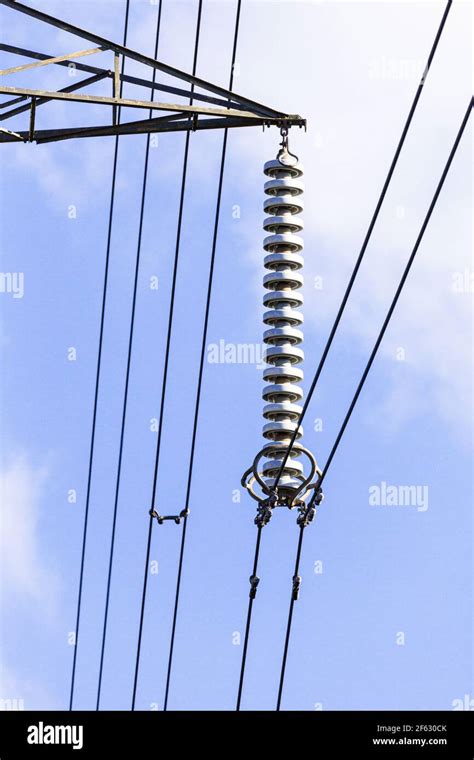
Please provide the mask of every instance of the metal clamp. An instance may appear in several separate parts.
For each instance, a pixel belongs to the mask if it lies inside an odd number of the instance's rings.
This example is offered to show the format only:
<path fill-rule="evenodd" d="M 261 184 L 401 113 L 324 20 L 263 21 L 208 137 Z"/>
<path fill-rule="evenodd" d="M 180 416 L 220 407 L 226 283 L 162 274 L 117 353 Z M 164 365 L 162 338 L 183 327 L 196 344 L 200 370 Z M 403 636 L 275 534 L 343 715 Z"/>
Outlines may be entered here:
<path fill-rule="evenodd" d="M 294 575 L 292 581 L 293 584 L 292 589 L 292 600 L 294 601 L 298 600 L 301 583 L 302 579 L 300 575 Z"/>
<path fill-rule="evenodd" d="M 297 519 L 297 525 L 302 528 L 308 527 L 308 526 L 314 519 L 316 515 L 316 510 L 314 507 L 310 506 L 306 508 L 305 506 L 299 506 L 299 515 Z"/>
<path fill-rule="evenodd" d="M 316 516 L 316 509 L 315 505 L 319 506 L 324 499 L 324 495 L 321 488 L 316 484 L 309 487 L 314 489 L 314 493 L 310 499 L 308 504 L 302 503 L 298 506 L 299 515 L 297 519 L 297 525 L 303 528 L 307 527 L 312 522 Z"/>
<path fill-rule="evenodd" d="M 188 508 L 185 508 L 177 515 L 161 516 L 156 510 L 150 509 L 149 513 L 151 517 L 157 519 L 158 524 L 162 525 L 166 521 L 174 521 L 178 526 L 181 522 L 181 520 L 185 518 L 189 515 L 190 511 Z"/>
<path fill-rule="evenodd" d="M 270 522 L 272 515 L 272 507 L 266 502 L 262 502 L 259 506 L 257 510 L 257 514 L 254 521 L 255 525 L 262 528 Z"/>
<path fill-rule="evenodd" d="M 301 518 L 306 519 L 310 512 L 310 511 L 314 509 L 314 504 L 318 505 L 324 500 L 324 495 L 321 488 L 319 484 L 321 482 L 322 474 L 321 472 L 318 480 L 315 484 L 309 487 L 314 489 L 314 492 L 309 501 L 308 505 L 302 513 Z"/>
<path fill-rule="evenodd" d="M 255 599 L 257 591 L 257 588 L 260 581 L 260 579 L 257 575 L 252 575 L 249 579 L 251 587 L 250 589 L 249 596 L 251 599 Z"/>
<path fill-rule="evenodd" d="M 275 490 L 271 490 L 267 499 L 260 501 L 257 509 L 257 513 L 254 522 L 258 527 L 262 528 L 269 523 L 270 519 L 271 519 L 274 507 L 278 504 L 278 495 Z"/>

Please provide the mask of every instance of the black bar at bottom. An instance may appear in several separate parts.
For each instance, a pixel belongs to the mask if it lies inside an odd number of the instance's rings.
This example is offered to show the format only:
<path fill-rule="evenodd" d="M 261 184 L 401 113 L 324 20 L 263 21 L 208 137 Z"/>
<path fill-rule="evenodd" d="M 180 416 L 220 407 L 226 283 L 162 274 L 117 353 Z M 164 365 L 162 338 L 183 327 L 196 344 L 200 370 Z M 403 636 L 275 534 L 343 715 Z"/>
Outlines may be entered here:
<path fill-rule="evenodd" d="M 281 741 L 293 742 L 295 750 L 302 750 L 302 740 L 310 758 L 327 758 L 357 751 L 362 757 L 393 756 L 427 757 L 472 758 L 474 754 L 473 713 L 468 711 L 413 711 L 347 712 L 341 711 L 289 712 L 158 712 L 130 712 L 114 711 L 92 712 L 56 712 L 0 711 L 0 760 L 15 760 L 23 756 L 52 757 L 94 757 L 103 749 L 109 756 L 116 751 L 120 756 L 136 756 L 138 748 L 142 753 L 167 747 L 175 740 L 181 748 L 185 737 L 196 752 L 216 747 L 225 753 L 227 745 L 234 751 L 239 743 L 248 750 L 249 741 L 260 743 L 268 750 L 274 746 L 281 750 Z"/>

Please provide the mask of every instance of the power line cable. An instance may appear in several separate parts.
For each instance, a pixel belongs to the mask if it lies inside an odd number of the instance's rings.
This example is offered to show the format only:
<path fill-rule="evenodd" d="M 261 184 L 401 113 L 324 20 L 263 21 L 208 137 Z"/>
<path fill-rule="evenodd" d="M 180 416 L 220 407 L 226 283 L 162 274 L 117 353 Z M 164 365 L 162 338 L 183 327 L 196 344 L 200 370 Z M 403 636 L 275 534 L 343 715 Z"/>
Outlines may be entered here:
<path fill-rule="evenodd" d="M 474 100 L 471 98 L 447 161 L 408 261 L 374 346 L 355 393 L 318 482 L 320 487 L 325 478 L 357 402 L 396 306 L 415 258 L 449 170 L 470 115 Z M 276 711 L 280 710 L 286 667 L 295 598 L 292 594 L 289 611 L 281 670 Z M 295 576 L 298 575 L 302 546 L 304 526 L 300 526 L 297 555 L 295 566 Z"/>
<path fill-rule="evenodd" d="M 95 446 L 95 437 L 97 416 L 104 331 L 107 292 L 112 229 L 118 154 L 119 135 L 116 135 L 115 142 L 108 224 L 108 228 L 102 298 L 98 351 L 93 408 L 92 425 L 90 442 L 87 484 L 80 569 L 77 609 L 76 614 L 75 641 L 73 659 L 70 694 L 69 711 L 73 708 L 78 645 L 85 562 L 85 558 L 88 530 L 88 522 Z M 123 45 L 126 45 L 127 40 L 130 0 L 126 0 L 125 20 L 124 24 Z M 122 58 L 121 74 L 124 75 L 125 58 Z M 120 116 L 121 108 L 117 112 L 117 124 L 120 123 Z M 123 83 L 121 79 L 120 86 L 120 97 L 122 93 Z"/>
<path fill-rule="evenodd" d="M 188 507 L 191 489 L 199 413 L 207 335 L 213 280 L 219 222 L 228 134 L 228 130 L 225 128 L 223 140 L 219 178 L 215 218 L 210 265 L 201 352 L 191 446 L 185 504 Z M 186 515 L 183 521 L 183 525 L 173 617 L 166 681 L 164 704 L 164 711 L 166 711 L 168 703 L 174 647 L 181 583 L 188 520 Z M 232 91 L 240 22 L 241 0 L 237 0 L 236 16 L 231 63 L 231 70 L 228 89 Z"/>
<path fill-rule="evenodd" d="M 256 544 L 254 555 L 252 574 L 250 578 L 251 586 L 251 591 L 249 595 L 249 599 L 246 624 L 240 674 L 237 700 L 236 711 L 240 711 L 241 702 L 244 678 L 250 629 L 253 604 L 256 594 L 256 589 L 258 584 L 257 573 L 261 538 L 262 526 L 258 524 Z"/>
<path fill-rule="evenodd" d="M 190 131 L 186 135 L 183 163 L 181 187 L 178 218 L 170 302 L 162 386 L 153 479 L 151 503 L 152 511 L 155 504 L 163 425 L 172 332 L 176 286 L 180 247 L 188 161 L 190 138 Z M 132 711 L 135 709 L 145 611 L 149 562 L 153 528 L 153 517 L 150 511 L 146 549 L 138 635 L 132 696 Z M 193 77 L 196 73 L 201 24 L 202 8 L 202 0 L 199 0 L 196 27 L 193 66 Z M 194 93 L 194 85 L 191 85 L 191 92 Z M 193 102 L 192 96 L 189 103 Z"/>
<path fill-rule="evenodd" d="M 273 488 L 277 487 L 291 451 L 298 435 L 300 428 L 324 366 L 330 349 L 362 262 L 376 222 L 389 186 L 414 115 L 439 42 L 452 4 L 452 0 L 448 0 L 431 49 L 429 56 L 400 138 L 374 212 L 344 295 L 319 363 L 294 431 L 287 449 L 281 463 Z"/>
<path fill-rule="evenodd" d="M 102 636 L 96 705 L 96 710 L 99 710 L 101 693 L 108 620 L 115 542 L 118 507 L 121 479 L 122 463 L 128 401 L 128 394 L 133 346 L 134 329 L 141 248 L 148 173 L 150 142 L 150 135 L 147 136 L 141 197 L 138 235 L 134 279 L 127 359 L 123 406 L 116 482 L 114 504 L 106 593 L 105 609 Z M 154 58 L 157 58 L 160 35 L 162 0 L 160 0 L 158 10 L 154 51 Z M 152 83 L 155 83 L 156 68 L 153 72 Z M 148 118 L 152 118 L 153 111 L 150 109 Z M 154 89 L 152 91 L 150 100 L 154 100 Z"/>
<path fill-rule="evenodd" d="M 292 593 L 290 604 L 286 631 L 280 679 L 276 710 L 279 711 L 280 709 L 284 680 L 291 630 L 293 616 L 294 604 L 296 600 L 294 593 Z M 299 529 L 299 533 L 295 563 L 294 574 L 294 578 L 299 575 L 299 570 L 304 532 L 304 525 L 301 525 Z"/>

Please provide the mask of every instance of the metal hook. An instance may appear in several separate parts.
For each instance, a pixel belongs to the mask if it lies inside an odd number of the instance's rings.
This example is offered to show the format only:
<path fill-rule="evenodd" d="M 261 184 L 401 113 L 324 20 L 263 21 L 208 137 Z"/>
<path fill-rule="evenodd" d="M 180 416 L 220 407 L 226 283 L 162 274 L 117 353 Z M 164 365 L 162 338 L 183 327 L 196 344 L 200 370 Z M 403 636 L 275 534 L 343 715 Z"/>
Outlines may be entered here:
<path fill-rule="evenodd" d="M 282 126 L 280 129 L 280 133 L 282 138 L 280 151 L 278 152 L 277 159 L 283 166 L 292 166 L 298 163 L 299 159 L 297 155 L 293 153 L 289 150 L 289 126 Z"/>

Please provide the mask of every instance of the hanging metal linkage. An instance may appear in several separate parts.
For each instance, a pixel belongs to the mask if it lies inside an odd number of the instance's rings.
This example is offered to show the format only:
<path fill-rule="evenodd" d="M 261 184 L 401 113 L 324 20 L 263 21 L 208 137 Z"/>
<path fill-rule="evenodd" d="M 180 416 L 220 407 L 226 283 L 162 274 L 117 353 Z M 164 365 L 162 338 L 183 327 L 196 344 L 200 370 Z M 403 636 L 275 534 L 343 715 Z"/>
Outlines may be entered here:
<path fill-rule="evenodd" d="M 157 519 L 158 524 L 161 525 L 166 521 L 173 521 L 175 524 L 180 525 L 182 519 L 184 519 L 189 515 L 190 511 L 188 508 L 184 508 L 179 514 L 175 515 L 160 515 L 156 510 L 152 509 L 148 510 L 151 517 Z"/>
<path fill-rule="evenodd" d="M 303 240 L 299 234 L 303 228 L 303 222 L 299 215 L 303 210 L 302 195 L 305 188 L 301 179 L 304 171 L 297 157 L 289 151 L 288 129 L 284 127 L 280 130 L 283 138 L 277 158 L 264 164 L 264 173 L 269 178 L 264 187 L 267 198 L 264 203 L 265 218 L 263 226 L 267 233 L 263 245 L 265 252 L 264 265 L 268 272 L 264 277 L 264 325 L 265 361 L 268 366 L 263 372 L 264 386 L 262 395 L 265 402 L 263 436 L 267 442 L 256 456 L 251 467 L 243 475 L 242 484 L 259 504 L 255 523 L 263 527 L 271 518 L 273 508 L 279 506 L 299 509 L 298 524 L 306 526 L 315 517 L 315 506 L 322 502 L 323 495 L 317 485 L 321 472 L 312 453 L 300 443 L 304 430 L 299 429 L 289 454 L 284 461 L 302 412 L 300 404 L 303 394 L 299 384 L 303 379 L 303 370 L 298 366 L 303 362 L 304 354 L 300 346 L 303 340 L 302 330 L 303 316 L 300 310 L 303 300 L 300 290 L 303 284 L 301 270 L 303 266 Z M 312 493 L 311 510 L 306 507 Z M 307 462 L 307 473 L 302 460 Z"/>

